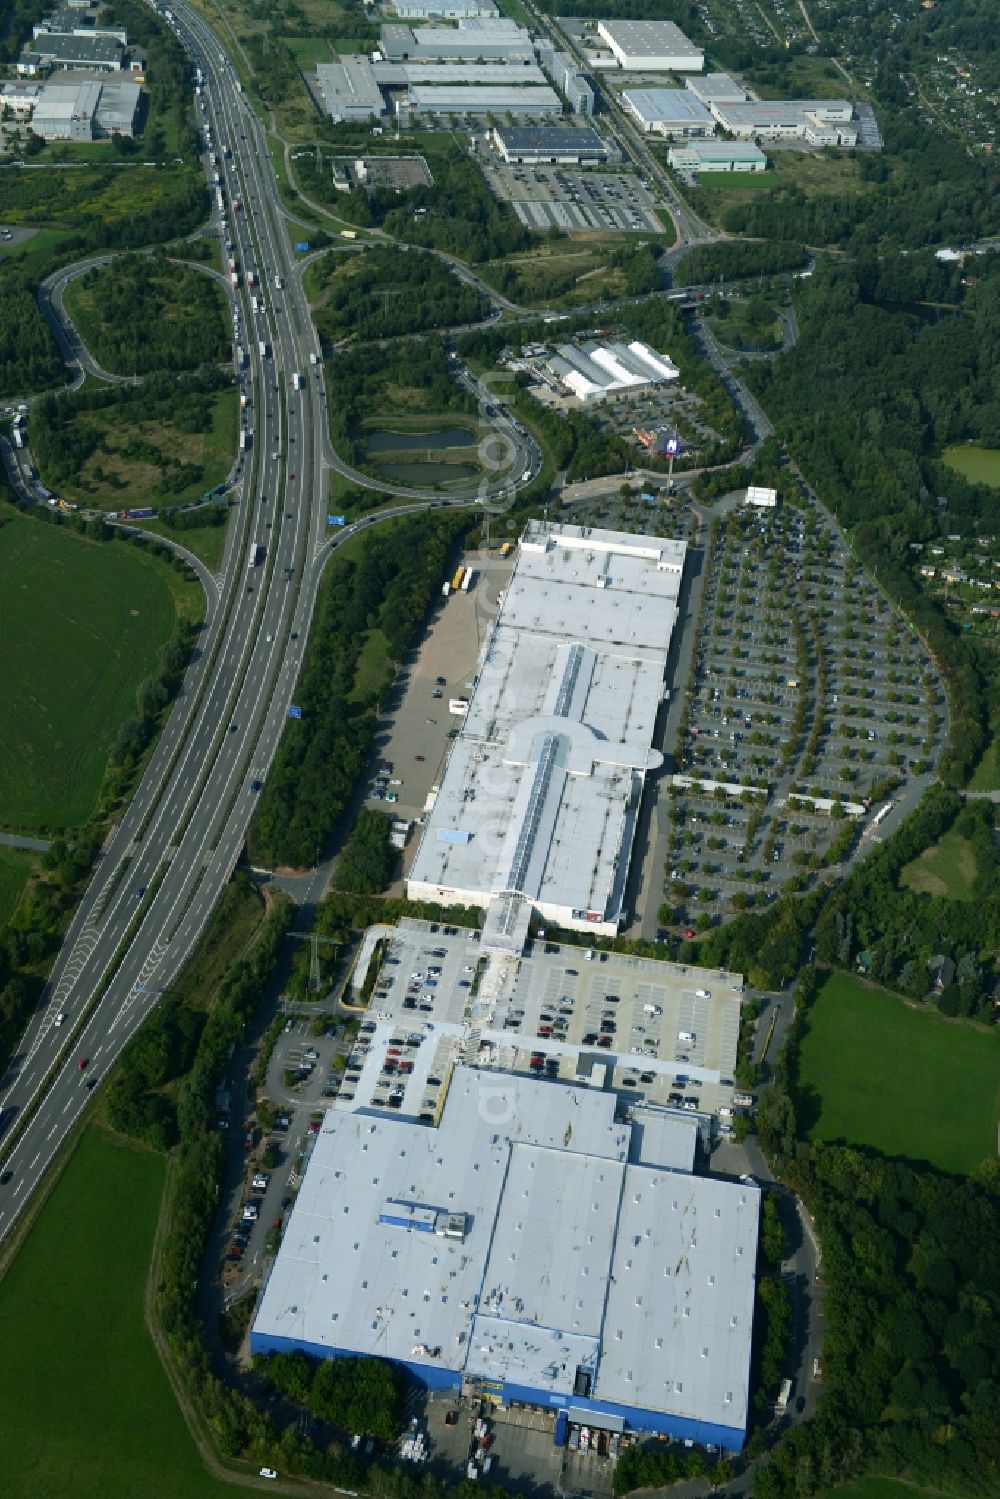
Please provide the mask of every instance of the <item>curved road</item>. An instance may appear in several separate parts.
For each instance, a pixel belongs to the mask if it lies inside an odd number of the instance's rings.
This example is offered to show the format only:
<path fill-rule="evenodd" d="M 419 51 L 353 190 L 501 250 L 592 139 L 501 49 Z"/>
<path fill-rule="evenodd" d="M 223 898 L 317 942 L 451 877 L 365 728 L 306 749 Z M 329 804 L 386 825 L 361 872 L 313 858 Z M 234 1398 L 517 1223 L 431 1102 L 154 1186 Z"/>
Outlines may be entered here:
<path fill-rule="evenodd" d="M 467 504 L 472 495 L 420 497 L 360 520 L 328 540 L 326 520 L 325 393 L 317 339 L 292 262 L 263 128 L 242 97 L 233 69 L 204 21 L 181 0 L 175 0 L 175 25 L 205 79 L 198 121 L 220 163 L 228 211 L 218 230 L 231 243 L 245 280 L 253 269 L 262 310 L 254 311 L 244 290 L 233 296 L 234 338 L 250 351 L 250 368 L 240 379 L 254 436 L 218 590 L 179 696 L 129 808 L 111 833 L 36 1011 L 0 1084 L 0 1128 L 4 1155 L 0 1177 L 0 1241 L 11 1232 L 96 1086 L 188 959 L 242 850 L 258 786 L 266 776 L 285 726 L 325 560 L 349 537 L 390 517 L 440 505 Z"/>

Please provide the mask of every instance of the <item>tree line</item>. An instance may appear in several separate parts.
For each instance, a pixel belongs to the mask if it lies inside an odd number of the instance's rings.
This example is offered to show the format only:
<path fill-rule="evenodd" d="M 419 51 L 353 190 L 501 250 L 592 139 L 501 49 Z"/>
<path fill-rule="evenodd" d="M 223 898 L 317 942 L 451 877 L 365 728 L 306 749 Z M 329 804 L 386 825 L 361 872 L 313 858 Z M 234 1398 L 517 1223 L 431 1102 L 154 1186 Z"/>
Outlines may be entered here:
<path fill-rule="evenodd" d="M 9 264 L 0 266 L 0 398 L 23 396 L 61 385 L 66 382 L 66 370 L 48 326 L 38 307 L 35 282 L 23 271 Z"/>
<path fill-rule="evenodd" d="M 357 666 L 369 629 L 382 631 L 390 660 L 401 661 L 441 584 L 448 552 L 469 521 L 463 516 L 430 512 L 369 532 L 364 549 L 355 559 L 333 558 L 323 585 L 297 694 L 303 717 L 287 726 L 250 831 L 250 847 L 254 863 L 303 867 L 314 863 L 347 805 L 363 769 L 375 729 L 377 699 L 391 684 L 392 675 L 362 697 L 354 691 Z"/>

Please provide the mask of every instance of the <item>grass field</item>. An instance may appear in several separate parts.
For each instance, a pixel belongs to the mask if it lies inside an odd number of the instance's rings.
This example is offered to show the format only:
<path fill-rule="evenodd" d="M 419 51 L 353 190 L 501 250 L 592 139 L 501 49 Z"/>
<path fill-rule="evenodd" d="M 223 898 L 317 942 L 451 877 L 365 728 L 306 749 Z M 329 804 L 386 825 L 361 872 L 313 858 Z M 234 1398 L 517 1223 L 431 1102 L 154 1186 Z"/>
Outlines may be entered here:
<path fill-rule="evenodd" d="M 174 530 L 163 522 L 154 520 L 139 523 L 143 531 L 175 541 L 193 553 L 212 571 L 217 571 L 221 564 L 228 526 L 201 526 L 183 530 Z"/>
<path fill-rule="evenodd" d="M 735 173 L 704 174 L 700 179 L 698 188 L 690 193 L 692 206 L 716 223 L 731 205 L 745 201 L 748 195 L 794 186 L 810 197 L 823 195 L 871 191 L 871 186 L 860 183 L 857 163 L 848 157 L 828 158 L 816 153 L 784 150 L 769 153 L 770 168 L 763 174 Z"/>
<path fill-rule="evenodd" d="M 963 900 L 971 897 L 976 874 L 976 864 L 974 852 L 968 840 L 953 831 L 947 833 L 935 844 L 925 850 L 901 871 L 901 883 L 917 893 Z"/>
<path fill-rule="evenodd" d="M 6 506 L 0 509 L 0 573 L 8 581 L 0 594 L 0 634 L 5 700 L 5 723 L 0 760 L 0 827 L 38 829 L 80 826 L 93 814 L 109 753 L 122 723 L 134 712 L 136 689 L 155 669 L 160 649 L 171 636 L 178 613 L 200 613 L 200 588 L 133 547 L 86 542 L 67 531 L 30 520 Z"/>
<path fill-rule="evenodd" d="M 944 1170 L 963 1174 L 995 1151 L 1000 1100 L 1000 1036 L 945 1019 L 933 1011 L 912 1009 L 883 990 L 867 987 L 847 976 L 830 976 L 810 1010 L 800 1051 L 796 1101 L 801 1125 L 810 1138 L 872 1147 L 887 1155 L 927 1161 Z"/>
<path fill-rule="evenodd" d="M 182 433 L 169 421 L 137 420 L 126 405 L 83 413 L 74 419 L 100 431 L 102 443 L 80 468 L 76 482 L 63 482 L 57 486 L 60 496 L 85 506 L 110 511 L 142 506 L 177 505 L 195 499 L 223 481 L 229 473 L 237 445 L 238 406 L 236 389 L 227 389 L 211 394 L 212 427 L 204 433 Z M 155 493 L 167 464 L 196 464 L 199 475 L 183 488 L 165 495 Z"/>
<path fill-rule="evenodd" d="M 110 1495 L 154 1499 L 232 1499 L 233 1489 L 208 1475 L 191 1440 L 144 1323 L 143 1298 L 165 1172 L 163 1159 L 119 1145 L 94 1127 L 87 1132 L 39 1220 L 0 1287 L 0 1317 L 5 1331 L 0 1347 L 0 1384 L 4 1390 L 0 1445 L 4 1489 L 10 1499 L 110 1499 Z"/>
<path fill-rule="evenodd" d="M 1000 790 L 1000 736 L 992 738 L 969 782 L 968 789 L 984 791 Z"/>
<path fill-rule="evenodd" d="M 17 907 L 32 871 L 35 856 L 26 851 L 0 846 L 0 924 L 6 923 Z"/>
<path fill-rule="evenodd" d="M 885 1477 L 869 1477 L 836 1489 L 826 1491 L 821 1499 L 935 1499 L 943 1491 L 926 1489 L 912 1484 Z"/>
<path fill-rule="evenodd" d="M 943 463 L 961 474 L 972 483 L 980 483 L 995 487 L 1000 487 L 1000 450 L 981 447 L 973 444 L 958 444 L 946 448 L 942 455 Z"/>

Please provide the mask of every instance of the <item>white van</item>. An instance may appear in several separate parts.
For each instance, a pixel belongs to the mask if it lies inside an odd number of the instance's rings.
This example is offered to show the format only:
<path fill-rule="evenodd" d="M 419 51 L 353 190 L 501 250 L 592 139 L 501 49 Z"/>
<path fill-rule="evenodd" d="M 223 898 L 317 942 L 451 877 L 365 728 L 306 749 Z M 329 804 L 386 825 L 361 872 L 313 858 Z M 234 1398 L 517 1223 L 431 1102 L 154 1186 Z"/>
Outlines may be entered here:
<path fill-rule="evenodd" d="M 646 1003 L 643 1008 L 643 1013 L 653 1016 L 659 1016 L 663 1014 L 662 1007 L 651 1003 Z"/>
<path fill-rule="evenodd" d="M 695 1033 L 682 1030 L 677 1033 L 679 1042 L 693 1042 L 697 1039 Z"/>
<path fill-rule="evenodd" d="M 706 989 L 698 989 L 696 992 L 696 997 L 703 999 L 711 999 L 711 992 Z"/>

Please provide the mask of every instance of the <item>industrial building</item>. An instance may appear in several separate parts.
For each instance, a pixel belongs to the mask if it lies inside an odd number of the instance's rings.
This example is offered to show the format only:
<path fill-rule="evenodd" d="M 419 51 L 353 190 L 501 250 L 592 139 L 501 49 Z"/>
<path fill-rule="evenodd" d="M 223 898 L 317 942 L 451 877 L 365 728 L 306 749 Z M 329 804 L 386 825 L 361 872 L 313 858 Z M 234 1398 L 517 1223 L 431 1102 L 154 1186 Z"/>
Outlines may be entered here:
<path fill-rule="evenodd" d="M 816 146 L 827 145 L 852 147 L 857 144 L 859 128 L 851 103 L 843 100 L 816 100 L 754 101 L 723 103 L 714 102 L 709 106 L 715 118 L 727 132 L 738 139 L 758 139 L 774 141 L 785 139 L 803 139 Z"/>
<path fill-rule="evenodd" d="M 625 1116 L 614 1093 L 455 1065 L 433 1126 L 374 1110 L 327 1112 L 250 1331 L 253 1354 L 300 1350 L 318 1357 L 373 1356 L 391 1359 L 427 1388 L 537 1406 L 600 1429 L 648 1431 L 736 1451 L 742 1446 L 747 1424 L 760 1192 L 756 1184 L 694 1174 L 696 1132 L 683 1116 L 637 1106 Z"/>
<path fill-rule="evenodd" d="M 627 345 L 614 341 L 592 341 L 580 345 L 565 344 L 558 347 L 556 355 L 548 361 L 547 368 L 573 395 L 585 401 L 599 400 L 626 390 L 677 379 L 680 372 L 668 356 L 657 354 L 642 343 L 634 341 Z"/>
<path fill-rule="evenodd" d="M 507 163 L 582 165 L 604 163 L 612 154 L 607 144 L 595 130 L 589 127 L 516 127 L 498 126 L 492 130 L 492 140 L 500 154 Z"/>
<path fill-rule="evenodd" d="M 392 8 L 397 14 L 409 20 L 416 19 L 443 19 L 454 20 L 475 17 L 495 18 L 500 13 L 492 0 L 391 0 Z"/>
<path fill-rule="evenodd" d="M 626 71 L 667 72 L 701 72 L 704 66 L 704 50 L 693 44 L 672 21 L 641 21 L 612 19 L 599 21 L 597 33 L 608 45 L 619 67 Z"/>
<path fill-rule="evenodd" d="M 19 119 L 29 118 L 35 106 L 43 86 L 39 83 L 29 82 L 18 80 L 8 80 L 0 84 L 0 108 L 9 109 Z"/>
<path fill-rule="evenodd" d="M 731 103 L 744 102 L 751 97 L 747 88 L 726 73 L 708 73 L 700 76 L 691 76 L 685 80 L 685 87 L 689 90 L 704 104 L 709 106 L 713 103 Z"/>
<path fill-rule="evenodd" d="M 340 63 L 316 64 L 317 89 L 333 122 L 368 120 L 371 116 L 380 117 L 385 111 L 385 102 L 369 59 L 362 55 L 347 55 Z"/>
<path fill-rule="evenodd" d="M 474 62 L 480 60 L 502 60 L 532 64 L 535 60 L 530 35 L 526 29 L 503 17 L 495 19 L 473 17 L 459 21 L 455 27 L 425 27 L 413 28 L 400 24 L 384 24 L 381 30 L 381 50 L 388 61 L 446 61 L 450 59 Z"/>
<path fill-rule="evenodd" d="M 484 646 L 481 665 L 406 884 L 410 899 L 486 907 L 486 932 L 519 952 L 532 911 L 565 927 L 613 935 L 627 920 L 624 891 L 645 778 L 663 764 L 654 742 L 686 551 L 683 541 L 532 521 L 523 534 L 518 559 L 498 618 Z M 657 378 L 649 364 L 646 379 Z"/>
<path fill-rule="evenodd" d="M 626 107 L 646 133 L 654 133 L 672 139 L 682 139 L 713 136 L 716 126 L 715 119 L 707 107 L 687 89 L 641 89 L 623 91 L 622 98 Z"/>
<path fill-rule="evenodd" d="M 758 146 L 750 142 L 732 141 L 693 141 L 682 146 L 672 146 L 668 153 L 668 164 L 675 169 L 691 172 L 764 172 L 767 167 L 767 158 Z"/>
<path fill-rule="evenodd" d="M 410 108 L 421 113 L 462 114 L 475 115 L 508 114 L 532 117 L 562 114 L 562 104 L 557 94 L 548 85 L 516 87 L 505 86 L 429 87 L 421 84 L 409 86 L 408 97 Z"/>
<path fill-rule="evenodd" d="M 141 91 L 138 84 L 124 74 L 118 76 L 74 77 L 69 82 L 64 74 L 59 81 L 48 81 L 38 87 L 31 117 L 31 130 L 46 141 L 88 141 L 110 137 L 116 134 L 133 137 L 137 128 L 141 102 Z"/>
<path fill-rule="evenodd" d="M 87 30 L 68 33 L 57 33 L 35 28 L 36 34 L 32 41 L 25 44 L 17 63 L 17 72 L 23 76 L 34 76 L 53 68 L 114 72 L 122 69 L 125 49 L 121 33 Z"/>

